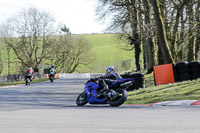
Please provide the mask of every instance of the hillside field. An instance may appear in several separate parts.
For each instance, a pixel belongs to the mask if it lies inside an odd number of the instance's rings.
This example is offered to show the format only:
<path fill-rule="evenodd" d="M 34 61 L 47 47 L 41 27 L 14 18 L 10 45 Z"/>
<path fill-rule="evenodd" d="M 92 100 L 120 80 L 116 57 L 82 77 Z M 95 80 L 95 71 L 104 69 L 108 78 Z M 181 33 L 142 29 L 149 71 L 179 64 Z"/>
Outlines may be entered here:
<path fill-rule="evenodd" d="M 79 67 L 78 70 L 83 73 L 87 73 L 85 72 L 92 73 L 104 73 L 107 66 L 111 66 L 109 65 L 115 66 L 118 72 L 126 71 L 121 65 L 122 61 L 127 59 L 131 60 L 131 64 L 129 68 L 127 69 L 134 69 L 135 67 L 134 62 L 134 52 L 132 51 L 127 51 L 120 49 L 120 45 L 124 45 L 123 44 L 120 40 L 116 38 L 115 34 L 84 34 L 86 35 L 81 35 L 83 36 L 87 39 L 92 46 L 93 55 L 91 56 L 94 56 L 95 60 L 89 65 L 91 67 Z M 8 73 L 8 54 L 4 45 L 0 42 L 1 53 L 1 57 L 3 60 L 4 67 L 1 75 L 7 75 Z M 16 62 L 16 58 L 13 52 L 14 51 L 11 51 L 12 55 L 11 56 L 11 62 L 12 60 L 11 66 L 11 70 L 10 74 L 16 74 L 17 69 Z"/>
<path fill-rule="evenodd" d="M 122 60 L 132 59 L 130 60 L 132 60 L 131 64 L 130 69 L 134 69 L 134 52 L 132 51 L 126 51 L 120 48 L 121 45 L 123 45 L 123 42 L 116 38 L 115 34 L 91 34 L 87 35 L 84 35 L 88 41 L 92 44 L 92 49 L 95 55 L 96 59 L 92 64 L 92 71 L 89 72 L 98 73 L 104 73 L 107 66 L 111 66 L 109 65 L 115 66 L 115 67 L 118 71 L 119 72 L 124 71 L 124 70 L 121 65 Z"/>

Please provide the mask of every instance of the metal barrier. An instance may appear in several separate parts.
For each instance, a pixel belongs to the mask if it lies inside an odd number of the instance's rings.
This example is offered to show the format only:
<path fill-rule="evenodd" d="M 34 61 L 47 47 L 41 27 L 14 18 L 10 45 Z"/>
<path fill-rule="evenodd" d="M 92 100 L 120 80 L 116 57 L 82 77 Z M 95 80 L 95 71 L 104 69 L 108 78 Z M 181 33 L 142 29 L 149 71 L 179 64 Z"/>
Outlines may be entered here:
<path fill-rule="evenodd" d="M 0 83 L 17 82 L 18 81 L 24 81 L 25 77 L 25 75 L 23 74 L 17 74 L 19 75 L 14 75 L 4 76 L 0 76 Z M 43 78 L 45 78 L 45 74 L 37 75 L 38 74 L 34 75 L 34 79 Z"/>

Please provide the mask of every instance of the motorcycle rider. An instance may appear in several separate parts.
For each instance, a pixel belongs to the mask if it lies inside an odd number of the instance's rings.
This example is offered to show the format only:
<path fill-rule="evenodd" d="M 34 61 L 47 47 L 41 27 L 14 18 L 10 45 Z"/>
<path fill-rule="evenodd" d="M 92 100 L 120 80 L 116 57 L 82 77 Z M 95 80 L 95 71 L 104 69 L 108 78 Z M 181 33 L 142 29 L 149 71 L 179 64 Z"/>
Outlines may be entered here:
<path fill-rule="evenodd" d="M 54 66 L 53 64 L 49 70 L 49 79 L 51 75 L 52 77 L 53 75 L 53 80 L 56 73 L 56 71 Z"/>
<path fill-rule="evenodd" d="M 25 77 L 26 78 L 30 78 L 30 80 L 31 82 L 34 77 L 34 71 L 31 66 L 30 66 L 26 72 Z"/>
<path fill-rule="evenodd" d="M 102 93 L 110 91 L 109 90 L 109 89 L 108 85 L 112 84 L 114 82 L 116 81 L 114 80 L 121 79 L 123 78 L 118 74 L 115 72 L 115 70 L 114 66 L 109 66 L 108 68 L 107 66 L 106 73 L 103 77 L 93 78 L 91 78 L 91 81 L 97 81 L 98 79 L 98 83 L 100 86 L 99 90 L 97 90 L 97 97 L 99 97 L 103 94 Z"/>

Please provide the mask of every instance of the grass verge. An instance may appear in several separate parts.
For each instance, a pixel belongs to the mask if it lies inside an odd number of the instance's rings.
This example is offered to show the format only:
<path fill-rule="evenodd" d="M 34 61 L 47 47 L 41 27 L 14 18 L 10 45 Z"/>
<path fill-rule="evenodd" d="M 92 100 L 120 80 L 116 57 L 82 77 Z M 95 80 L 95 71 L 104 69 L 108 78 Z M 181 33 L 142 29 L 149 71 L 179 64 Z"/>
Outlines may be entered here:
<path fill-rule="evenodd" d="M 148 88 L 136 90 L 129 92 L 128 93 L 128 98 L 126 102 L 126 104 L 148 104 L 165 101 L 180 100 L 200 100 L 200 79 L 195 80 L 191 81 L 178 82 L 178 83 L 163 85 L 158 86 L 154 86 L 153 83 L 154 83 L 152 78 L 153 77 L 148 75 L 148 76 L 147 80 L 145 80 L 147 87 Z"/>

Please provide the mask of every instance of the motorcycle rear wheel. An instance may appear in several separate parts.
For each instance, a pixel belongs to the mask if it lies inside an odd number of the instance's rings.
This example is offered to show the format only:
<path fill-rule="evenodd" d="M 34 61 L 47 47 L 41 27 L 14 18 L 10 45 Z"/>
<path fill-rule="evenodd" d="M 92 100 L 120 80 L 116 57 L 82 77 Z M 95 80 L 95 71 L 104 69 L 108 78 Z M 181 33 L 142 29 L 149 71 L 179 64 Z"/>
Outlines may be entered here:
<path fill-rule="evenodd" d="M 25 82 L 25 83 L 27 86 L 30 85 L 30 80 L 29 82 L 27 78 Z"/>
<path fill-rule="evenodd" d="M 116 89 L 118 90 L 114 90 L 119 93 L 118 97 L 114 98 L 116 99 L 111 100 L 108 102 L 110 106 L 115 107 L 117 107 L 123 104 L 126 100 L 128 95 L 126 90 L 122 89 Z"/>
<path fill-rule="evenodd" d="M 85 106 L 83 105 L 87 104 L 88 100 L 87 99 L 87 95 L 85 91 L 84 91 L 77 97 L 76 102 L 77 106 Z"/>

